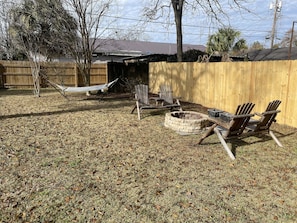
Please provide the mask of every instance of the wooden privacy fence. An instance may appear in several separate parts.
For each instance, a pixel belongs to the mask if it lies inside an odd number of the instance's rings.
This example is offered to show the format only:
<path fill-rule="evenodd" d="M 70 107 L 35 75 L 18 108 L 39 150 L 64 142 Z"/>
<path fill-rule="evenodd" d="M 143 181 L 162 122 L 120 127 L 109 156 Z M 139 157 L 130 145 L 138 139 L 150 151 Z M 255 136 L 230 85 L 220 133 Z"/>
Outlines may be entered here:
<path fill-rule="evenodd" d="M 32 76 L 31 71 L 30 62 L 26 61 L 0 61 L 0 86 L 26 88 L 33 87 Z M 58 62 L 54 63 L 41 63 L 41 72 L 47 75 L 48 79 L 54 83 L 61 84 L 67 86 L 83 86 L 83 81 L 77 67 L 75 63 L 65 63 Z M 90 81 L 91 85 L 94 85 L 107 83 L 108 76 L 107 65 L 106 63 L 102 64 L 93 64 L 91 68 Z M 48 83 L 41 79 L 42 87 L 47 87 Z"/>
<path fill-rule="evenodd" d="M 281 111 L 277 117 L 277 123 L 288 125 L 297 128 L 297 60 L 285 61 L 242 62 L 197 63 L 172 63 L 160 62 L 150 63 L 149 70 L 149 84 L 151 92 L 157 93 L 160 85 L 166 83 L 171 85 L 175 96 L 179 96 L 184 101 L 200 104 L 206 107 L 220 109 L 234 113 L 237 105 L 247 102 L 252 102 L 256 104 L 253 111 L 261 112 L 265 110 L 269 102 L 275 99 L 281 100 L 282 102 L 279 108 Z"/>

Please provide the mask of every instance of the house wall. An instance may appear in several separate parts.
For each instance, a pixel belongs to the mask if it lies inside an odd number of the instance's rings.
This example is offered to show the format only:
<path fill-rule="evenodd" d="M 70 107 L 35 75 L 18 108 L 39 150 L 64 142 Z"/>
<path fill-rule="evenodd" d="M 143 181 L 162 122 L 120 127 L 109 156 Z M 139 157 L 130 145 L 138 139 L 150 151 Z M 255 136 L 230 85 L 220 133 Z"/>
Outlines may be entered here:
<path fill-rule="evenodd" d="M 277 117 L 278 123 L 294 127 L 297 127 L 297 90 L 297 60 L 286 60 L 284 61 L 243 62 L 198 63 L 168 63 L 164 62 L 150 63 L 149 70 L 149 85 L 151 93 L 158 93 L 160 85 L 166 83 L 171 85 L 175 96 L 182 97 L 181 101 L 186 101 L 202 105 L 209 108 L 218 108 L 229 112 L 234 113 L 237 105 L 247 102 L 251 102 L 255 103 L 254 111 L 260 112 L 265 110 L 269 102 L 276 99 L 283 101 L 279 108 L 281 111 Z"/>

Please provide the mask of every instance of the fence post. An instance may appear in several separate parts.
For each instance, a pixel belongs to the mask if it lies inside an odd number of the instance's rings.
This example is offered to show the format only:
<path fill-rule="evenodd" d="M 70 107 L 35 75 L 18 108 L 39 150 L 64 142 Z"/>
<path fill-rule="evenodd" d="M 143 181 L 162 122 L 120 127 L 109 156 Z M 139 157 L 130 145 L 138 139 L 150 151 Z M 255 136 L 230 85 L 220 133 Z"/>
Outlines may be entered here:
<path fill-rule="evenodd" d="M 76 63 L 74 66 L 74 71 L 75 79 L 74 77 L 75 82 L 74 84 L 76 86 L 74 87 L 78 87 L 79 83 L 77 82 L 79 82 L 78 77 L 78 71 Z"/>
<path fill-rule="evenodd" d="M 4 74 L 6 69 L 5 68 L 1 63 L 0 66 L 0 88 L 4 88 L 5 82 L 5 74 Z"/>

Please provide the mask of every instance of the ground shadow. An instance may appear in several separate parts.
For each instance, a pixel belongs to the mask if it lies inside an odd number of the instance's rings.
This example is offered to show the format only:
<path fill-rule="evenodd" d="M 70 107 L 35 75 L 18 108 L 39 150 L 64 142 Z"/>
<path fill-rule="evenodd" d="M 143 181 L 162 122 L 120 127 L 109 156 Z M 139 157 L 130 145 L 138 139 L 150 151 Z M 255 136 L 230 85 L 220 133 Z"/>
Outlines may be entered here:
<path fill-rule="evenodd" d="M 16 114 L 6 115 L 0 116 L 0 120 L 2 120 L 12 118 L 27 117 L 46 116 L 61 114 L 70 113 L 80 112 L 87 111 L 92 111 L 106 109 L 123 108 L 121 107 L 131 106 L 131 102 L 127 101 L 122 101 L 122 102 L 115 104 L 107 104 L 109 103 L 95 105 L 87 106 L 77 106 L 79 107 L 65 109 L 53 111 L 37 112 Z"/>

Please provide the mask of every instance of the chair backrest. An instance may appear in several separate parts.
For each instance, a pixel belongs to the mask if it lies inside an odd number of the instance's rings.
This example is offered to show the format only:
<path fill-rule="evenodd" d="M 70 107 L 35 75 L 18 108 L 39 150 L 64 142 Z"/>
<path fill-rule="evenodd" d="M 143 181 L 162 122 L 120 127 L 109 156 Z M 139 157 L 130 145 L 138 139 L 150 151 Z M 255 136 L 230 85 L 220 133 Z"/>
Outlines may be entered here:
<path fill-rule="evenodd" d="M 261 118 L 260 120 L 255 127 L 256 128 L 252 131 L 258 131 L 269 130 L 270 127 L 272 123 L 276 121 L 276 119 L 275 119 L 277 115 L 280 111 L 281 110 L 277 110 L 277 109 L 281 102 L 280 100 L 275 100 L 271 102 L 270 102 L 267 107 L 265 111 L 266 112 L 261 113 Z"/>
<path fill-rule="evenodd" d="M 160 88 L 159 97 L 165 101 L 165 102 L 169 104 L 173 104 L 173 92 L 170 86 L 168 85 L 161 85 Z"/>
<path fill-rule="evenodd" d="M 238 106 L 235 113 L 235 114 L 230 122 L 229 127 L 224 133 L 224 137 L 227 137 L 238 136 L 242 134 L 250 119 L 253 115 L 254 114 L 250 114 L 255 105 L 256 104 L 250 103 L 246 103 Z"/>
<path fill-rule="evenodd" d="M 256 104 L 250 103 L 244 103 L 246 104 L 238 105 L 238 106 L 236 110 L 235 115 L 237 115 L 250 114 L 255 105 Z"/>
<path fill-rule="evenodd" d="M 135 85 L 135 99 L 139 101 L 140 103 L 145 104 L 149 104 L 148 87 L 148 85 L 140 84 L 139 85 Z"/>
<path fill-rule="evenodd" d="M 277 109 L 279 106 L 281 102 L 280 100 L 275 100 L 271 102 L 270 101 L 265 111 L 270 111 L 277 110 Z"/>

